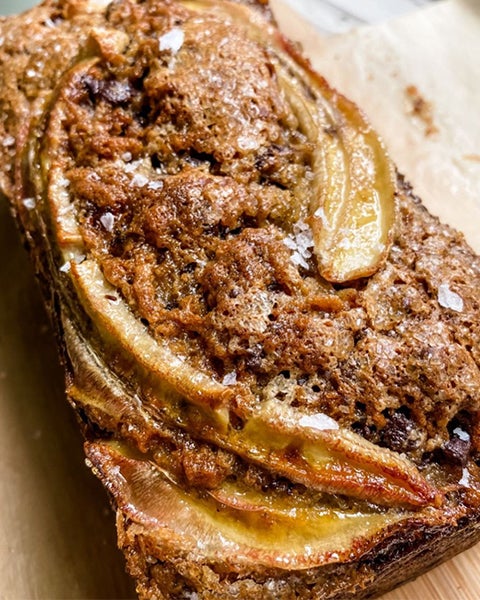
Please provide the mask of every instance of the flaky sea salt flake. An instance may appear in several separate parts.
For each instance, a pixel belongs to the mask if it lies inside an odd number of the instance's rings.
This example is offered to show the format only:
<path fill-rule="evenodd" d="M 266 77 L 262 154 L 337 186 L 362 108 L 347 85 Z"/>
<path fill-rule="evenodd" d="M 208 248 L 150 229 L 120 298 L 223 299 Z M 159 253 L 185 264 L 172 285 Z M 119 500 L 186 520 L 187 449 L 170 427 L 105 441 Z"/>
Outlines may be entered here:
<path fill-rule="evenodd" d="M 143 187 L 147 185 L 149 181 L 149 179 L 144 175 L 140 173 L 135 173 L 131 181 L 131 184 L 138 187 Z"/>
<path fill-rule="evenodd" d="M 3 140 L 2 145 L 5 147 L 9 147 L 14 145 L 15 143 L 15 139 L 13 136 L 9 135 L 7 135 Z"/>
<path fill-rule="evenodd" d="M 107 232 L 111 233 L 113 231 L 115 218 L 113 214 L 109 212 L 105 212 L 100 218 L 100 221 L 103 226 Z"/>
<path fill-rule="evenodd" d="M 288 247 L 288 248 L 292 250 L 296 250 L 297 246 L 297 245 L 294 239 L 291 235 L 287 235 L 283 240 L 284 245 Z"/>
<path fill-rule="evenodd" d="M 334 419 L 323 413 L 314 413 L 314 414 L 302 416 L 299 420 L 299 426 L 306 427 L 322 431 L 325 430 L 334 430 L 339 429 L 339 425 Z"/>
<path fill-rule="evenodd" d="M 148 188 L 149 189 L 154 190 L 158 190 L 163 188 L 163 181 L 150 181 L 147 186 Z"/>
<path fill-rule="evenodd" d="M 237 376 L 235 371 L 231 371 L 233 372 L 226 373 L 224 377 L 223 376 L 222 384 L 226 386 L 233 385 L 235 384 L 237 380 Z"/>
<path fill-rule="evenodd" d="M 462 312 L 464 307 L 464 303 L 462 297 L 458 294 L 450 289 L 449 285 L 443 282 L 438 288 L 438 301 L 439 305 L 445 308 L 453 310 L 457 312 Z"/>
<path fill-rule="evenodd" d="M 36 202 L 34 198 L 26 198 L 22 200 L 22 202 L 23 206 L 28 210 L 33 210 L 36 206 Z"/>
<path fill-rule="evenodd" d="M 182 46 L 184 41 L 184 32 L 179 28 L 175 27 L 166 33 L 162 35 L 159 39 L 159 47 L 160 51 L 170 50 L 174 53 L 178 52 Z"/>
<path fill-rule="evenodd" d="M 142 161 L 140 160 L 136 160 L 138 161 L 129 162 L 125 164 L 124 169 L 125 173 L 132 173 L 136 171 L 141 165 Z M 128 155 L 131 153 L 124 153 Z"/>
<path fill-rule="evenodd" d="M 310 267 L 309 266 L 305 259 L 298 251 L 294 251 L 291 256 L 291 260 L 296 266 L 300 266 L 304 268 L 304 269 L 308 269 Z"/>
<path fill-rule="evenodd" d="M 470 441 L 470 437 L 469 433 L 463 430 L 459 427 L 458 427 L 453 430 L 453 434 L 461 440 L 464 441 L 468 442 Z"/>
<path fill-rule="evenodd" d="M 76 264 L 80 264 L 86 259 L 86 255 L 82 254 L 78 254 L 74 256 L 74 259 L 73 259 Z"/>
<path fill-rule="evenodd" d="M 466 487 L 470 487 L 470 474 L 467 468 L 463 468 L 462 472 L 462 476 L 458 483 L 462 486 Z"/>
<path fill-rule="evenodd" d="M 300 266 L 306 269 L 310 269 L 307 261 L 312 255 L 312 249 L 314 245 L 312 232 L 310 226 L 303 221 L 298 221 L 294 226 L 293 234 L 289 234 L 283 239 L 283 243 L 290 249 L 292 250 L 291 260 L 296 266 Z"/>

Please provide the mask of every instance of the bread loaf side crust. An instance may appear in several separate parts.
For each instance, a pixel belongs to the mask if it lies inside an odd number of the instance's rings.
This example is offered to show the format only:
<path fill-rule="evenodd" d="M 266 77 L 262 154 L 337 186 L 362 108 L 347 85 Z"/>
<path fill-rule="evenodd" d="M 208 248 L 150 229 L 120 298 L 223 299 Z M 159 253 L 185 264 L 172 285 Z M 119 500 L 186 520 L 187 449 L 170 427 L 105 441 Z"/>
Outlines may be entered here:
<path fill-rule="evenodd" d="M 477 543 L 479 539 L 479 516 L 462 519 L 455 527 L 450 526 L 427 528 L 420 523 L 396 534 L 355 562 L 327 567 L 314 571 L 264 574 L 263 578 L 249 577 L 231 582 L 207 565 L 203 566 L 180 559 L 174 566 L 169 562 L 150 562 L 146 559 L 150 554 L 148 545 L 142 532 L 133 524 L 126 521 L 119 512 L 117 518 L 117 529 L 120 547 L 126 556 L 128 570 L 137 582 L 137 591 L 140 598 L 152 599 L 174 598 L 186 593 L 199 593 L 199 597 L 213 599 L 241 597 L 250 600 L 302 598 L 320 600 L 354 600 L 378 597 L 398 586 L 412 580 Z"/>

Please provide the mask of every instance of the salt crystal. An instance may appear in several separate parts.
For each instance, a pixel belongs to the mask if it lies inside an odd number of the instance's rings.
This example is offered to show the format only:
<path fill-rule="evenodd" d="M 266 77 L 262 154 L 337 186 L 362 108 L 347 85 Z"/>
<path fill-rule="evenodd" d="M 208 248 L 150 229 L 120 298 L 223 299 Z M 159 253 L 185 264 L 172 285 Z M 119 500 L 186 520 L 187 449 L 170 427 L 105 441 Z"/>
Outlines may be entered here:
<path fill-rule="evenodd" d="M 308 263 L 306 261 L 303 257 L 299 252 L 295 251 L 291 256 L 291 260 L 296 266 L 300 266 L 304 268 L 304 269 L 308 269 L 309 267 Z"/>
<path fill-rule="evenodd" d="M 453 310 L 457 312 L 462 312 L 464 307 L 463 299 L 456 293 L 450 290 L 449 285 L 444 283 L 439 286 L 438 291 L 438 302 L 442 307 L 447 308 Z"/>
<path fill-rule="evenodd" d="M 309 237 L 311 238 L 311 231 L 309 226 L 305 221 L 301 220 L 299 220 L 294 224 L 293 228 L 295 233 L 306 232 L 304 233 L 309 233 Z"/>
<path fill-rule="evenodd" d="M 339 554 L 336 552 L 332 552 L 330 553 L 329 554 L 329 558 L 332 560 L 339 560 Z"/>
<path fill-rule="evenodd" d="M 132 156 L 131 152 L 127 152 L 129 151 L 125 152 L 121 155 L 122 160 L 126 161 L 124 162 L 129 162 L 132 160 Z"/>
<path fill-rule="evenodd" d="M 157 190 L 163 188 L 163 181 L 150 181 L 147 187 L 152 190 Z"/>
<path fill-rule="evenodd" d="M 321 431 L 326 430 L 339 429 L 338 423 L 333 419 L 327 415 L 323 413 L 316 413 L 311 415 L 305 415 L 300 418 L 299 423 L 300 426 L 315 429 Z"/>
<path fill-rule="evenodd" d="M 34 198 L 26 198 L 22 200 L 22 203 L 26 209 L 31 210 L 32 210 L 35 208 L 36 204 L 36 202 Z"/>
<path fill-rule="evenodd" d="M 312 245 L 310 240 L 308 236 L 303 233 L 297 235 L 296 239 L 299 250 L 304 256 L 309 257 L 311 256 L 311 251 L 310 253 L 309 249 Z"/>
<path fill-rule="evenodd" d="M 228 373 L 223 377 L 222 384 L 226 386 L 233 385 L 237 382 L 237 376 L 235 371 L 233 371 Z"/>
<path fill-rule="evenodd" d="M 131 181 L 132 185 L 140 187 L 144 187 L 149 181 L 149 179 L 144 175 L 140 173 L 135 173 Z"/>
<path fill-rule="evenodd" d="M 59 186 L 67 188 L 70 184 L 70 180 L 67 178 L 63 176 L 59 176 L 57 181 Z"/>
<path fill-rule="evenodd" d="M 312 255 L 311 249 L 314 245 L 312 232 L 308 224 L 302 221 L 298 221 L 294 226 L 293 234 L 289 234 L 283 239 L 283 243 L 290 249 L 294 251 L 291 256 L 291 261 L 296 265 L 308 269 L 309 267 L 308 263 L 306 262 Z"/>
<path fill-rule="evenodd" d="M 100 218 L 100 221 L 103 226 L 105 230 L 111 233 L 113 231 L 115 218 L 113 214 L 109 212 L 105 212 Z"/>
<path fill-rule="evenodd" d="M 159 47 L 160 51 L 170 50 L 174 53 L 178 52 L 182 46 L 184 41 L 184 32 L 179 28 L 173 28 L 159 38 Z"/>
<path fill-rule="evenodd" d="M 4 139 L 2 144 L 5 147 L 13 146 L 15 143 L 15 139 L 13 136 L 7 135 Z"/>
<path fill-rule="evenodd" d="M 466 487 L 470 487 L 470 474 L 467 468 L 463 468 L 462 473 L 462 477 L 459 481 L 458 483 L 463 486 Z"/>
<path fill-rule="evenodd" d="M 256 150 L 259 146 L 259 139 L 253 136 L 244 135 L 237 138 L 238 147 L 242 150 L 246 151 L 251 150 Z"/>
<path fill-rule="evenodd" d="M 28 69 L 26 72 L 26 74 L 27 76 L 32 78 L 36 76 L 37 74 L 37 72 L 36 71 L 32 69 Z"/>
<path fill-rule="evenodd" d="M 297 246 L 296 242 L 295 241 L 292 236 L 288 235 L 286 238 L 284 238 L 283 242 L 289 249 L 296 250 Z"/>
<path fill-rule="evenodd" d="M 469 433 L 463 430 L 459 427 L 458 427 L 453 430 L 453 434 L 457 436 L 460 440 L 468 442 L 469 440 L 470 442 L 470 437 Z"/>
<path fill-rule="evenodd" d="M 59 270 L 64 273 L 66 273 L 70 271 L 71 265 L 70 261 L 66 261 L 60 268 Z"/>
<path fill-rule="evenodd" d="M 138 168 L 142 163 L 142 161 L 140 160 L 136 160 L 138 161 L 135 161 L 125 165 L 124 170 L 127 173 L 131 173 L 138 169 Z"/>
<path fill-rule="evenodd" d="M 79 254 L 74 257 L 74 262 L 77 264 L 81 264 L 86 258 L 87 257 L 83 254 Z"/>

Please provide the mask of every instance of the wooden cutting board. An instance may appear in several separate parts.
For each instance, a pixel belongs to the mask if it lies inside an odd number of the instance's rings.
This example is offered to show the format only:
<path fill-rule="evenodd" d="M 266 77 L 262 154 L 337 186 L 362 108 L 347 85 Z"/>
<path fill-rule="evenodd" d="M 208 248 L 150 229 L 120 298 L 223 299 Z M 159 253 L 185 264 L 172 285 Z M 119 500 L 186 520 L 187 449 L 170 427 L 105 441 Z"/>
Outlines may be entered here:
<path fill-rule="evenodd" d="M 54 342 L 30 267 L 5 203 L 0 201 L 0 279 L 3 283 L 0 298 L 0 504 L 0 598 L 5 600 L 54 599 L 134 598 L 133 586 L 123 571 L 123 558 L 116 549 L 113 515 L 103 490 L 84 464 L 81 438 L 72 413 L 64 398 L 62 373 L 58 365 Z M 284 30 L 293 38 L 302 41 L 307 52 L 332 82 L 358 101 L 371 116 L 391 147 L 393 157 L 418 187 L 426 181 L 424 196 L 433 212 L 441 213 L 468 233 L 470 242 L 480 249 L 477 231 L 479 203 L 478 188 L 480 164 L 473 158 L 463 159 L 455 169 L 445 147 L 451 145 L 451 121 L 456 126 L 458 115 L 445 108 L 433 113 L 435 124 L 443 130 L 434 140 L 419 134 L 423 122 L 409 115 L 403 90 L 406 85 L 417 85 L 422 94 L 437 101 L 436 89 L 422 79 L 439 66 L 418 56 L 418 72 L 414 81 L 396 66 L 397 75 L 380 60 L 370 71 L 365 66 L 371 64 L 371 51 L 378 59 L 378 47 L 384 48 L 393 31 L 401 39 L 397 21 L 389 26 L 364 30 L 371 38 L 365 39 L 358 33 L 325 41 L 290 10 L 275 1 L 276 13 Z M 480 549 L 474 548 L 413 582 L 385 596 L 383 600 L 408 600 L 419 597 L 423 600 L 473 600 L 480 597 Z M 452 24 L 458 22 L 458 2 L 448 2 L 434 8 L 428 19 L 435 18 L 445 40 L 451 39 Z M 475 156 L 480 154 L 480 138 L 473 122 L 465 131 L 461 155 Z M 447 176 L 449 194 L 435 192 L 438 169 Z M 388 59 L 402 61 L 406 49 L 396 42 L 389 50 Z M 425 19 L 420 13 L 403 26 L 408 30 L 414 25 L 425 29 Z M 437 171 L 432 175 L 426 167 L 417 168 L 424 154 Z M 381 98 L 383 93 L 392 107 L 381 110 L 372 100 Z M 399 108 L 404 119 L 393 127 Z M 428 47 L 439 42 L 435 35 L 429 38 Z M 476 111 L 476 105 L 463 105 L 463 110 Z M 365 67 L 361 77 L 358 65 Z M 450 210 L 452 193 L 454 210 Z"/>

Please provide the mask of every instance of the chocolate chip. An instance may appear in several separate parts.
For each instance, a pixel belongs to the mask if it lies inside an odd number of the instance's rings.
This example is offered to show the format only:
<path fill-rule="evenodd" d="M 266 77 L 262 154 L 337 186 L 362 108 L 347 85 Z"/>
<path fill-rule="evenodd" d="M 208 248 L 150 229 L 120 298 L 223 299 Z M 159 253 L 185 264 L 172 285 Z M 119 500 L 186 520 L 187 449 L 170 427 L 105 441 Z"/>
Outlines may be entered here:
<path fill-rule="evenodd" d="M 416 430 L 415 423 L 405 415 L 401 413 L 395 413 L 390 416 L 386 426 L 382 429 L 381 438 L 382 444 L 394 451 L 399 452 L 403 452 L 410 451 L 416 448 L 418 444 L 418 436 L 416 436 Z"/>
<path fill-rule="evenodd" d="M 463 466 L 465 466 L 467 462 L 471 447 L 471 442 L 454 436 L 442 447 L 442 451 L 444 458 L 447 462 Z"/>

